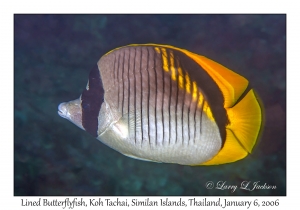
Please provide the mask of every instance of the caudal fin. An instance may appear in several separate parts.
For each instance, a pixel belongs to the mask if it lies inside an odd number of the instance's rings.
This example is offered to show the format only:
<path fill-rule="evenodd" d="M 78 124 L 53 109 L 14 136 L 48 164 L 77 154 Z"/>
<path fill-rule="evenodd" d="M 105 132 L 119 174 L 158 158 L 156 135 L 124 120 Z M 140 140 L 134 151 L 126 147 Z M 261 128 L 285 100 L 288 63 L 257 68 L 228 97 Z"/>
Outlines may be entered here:
<path fill-rule="evenodd" d="M 262 120 L 262 112 L 261 107 L 255 95 L 253 90 L 250 90 L 243 99 L 242 99 L 233 107 L 227 109 L 227 113 L 229 118 L 230 123 L 226 128 L 231 130 L 244 149 L 249 153 L 251 153 L 254 146 L 258 138 L 259 132 L 261 128 Z"/>
<path fill-rule="evenodd" d="M 202 165 L 215 165 L 228 163 L 237 161 L 246 157 L 252 150 L 254 146 L 257 141 L 259 133 L 261 128 L 262 120 L 262 113 L 260 105 L 255 95 L 253 90 L 250 90 L 245 97 L 240 100 L 235 106 L 231 108 L 227 108 L 227 112 L 230 122 L 230 123 L 226 128 L 226 139 L 223 147 L 217 155 L 210 160 L 201 164 Z"/>

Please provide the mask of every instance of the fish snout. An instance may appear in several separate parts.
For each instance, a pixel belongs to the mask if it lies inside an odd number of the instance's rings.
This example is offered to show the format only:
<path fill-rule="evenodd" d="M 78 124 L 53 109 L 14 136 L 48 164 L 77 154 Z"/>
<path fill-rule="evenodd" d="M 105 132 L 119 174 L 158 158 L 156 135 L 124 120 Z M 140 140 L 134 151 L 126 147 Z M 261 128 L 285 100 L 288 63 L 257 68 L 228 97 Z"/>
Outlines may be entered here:
<path fill-rule="evenodd" d="M 66 119 L 70 121 L 79 127 L 83 129 L 84 129 L 82 125 L 82 113 L 81 102 L 80 98 L 78 99 L 67 102 L 64 102 L 58 105 L 58 113 L 61 117 Z"/>
<path fill-rule="evenodd" d="M 58 112 L 59 116 L 64 117 L 62 118 L 67 118 L 67 108 L 66 104 L 68 103 L 64 102 L 62 103 L 60 103 L 58 107 Z"/>

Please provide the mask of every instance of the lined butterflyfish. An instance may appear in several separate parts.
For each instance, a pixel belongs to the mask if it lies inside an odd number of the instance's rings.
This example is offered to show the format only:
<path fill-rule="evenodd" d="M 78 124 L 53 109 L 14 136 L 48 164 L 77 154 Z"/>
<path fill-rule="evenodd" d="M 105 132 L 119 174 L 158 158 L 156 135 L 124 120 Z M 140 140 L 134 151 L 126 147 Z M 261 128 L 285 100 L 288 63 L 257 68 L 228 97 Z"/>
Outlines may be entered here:
<path fill-rule="evenodd" d="M 251 153 L 257 141 L 262 125 L 262 111 L 261 106 L 253 89 L 249 87 L 248 80 L 233 71 L 206 57 L 173 46 L 152 44 L 134 44 L 115 49 L 102 56 L 93 70 L 89 73 L 89 80 L 85 89 L 78 99 L 60 104 L 58 108 L 58 114 L 89 133 L 108 146 L 127 156 L 142 160 L 167 163 L 175 163 L 185 165 L 215 165 L 233 162 L 244 158 Z"/>

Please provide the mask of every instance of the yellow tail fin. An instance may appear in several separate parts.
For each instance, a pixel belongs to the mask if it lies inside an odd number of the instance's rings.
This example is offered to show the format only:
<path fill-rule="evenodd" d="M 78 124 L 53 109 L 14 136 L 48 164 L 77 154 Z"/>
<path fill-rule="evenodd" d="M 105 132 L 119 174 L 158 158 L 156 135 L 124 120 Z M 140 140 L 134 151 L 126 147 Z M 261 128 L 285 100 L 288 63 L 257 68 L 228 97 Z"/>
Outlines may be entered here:
<path fill-rule="evenodd" d="M 230 121 L 230 124 L 226 127 L 232 131 L 238 140 L 248 153 L 251 153 L 254 146 L 257 140 L 261 126 L 262 120 L 262 113 L 261 108 L 253 90 L 250 90 L 244 98 L 238 103 L 233 107 L 227 109 L 227 113 Z"/>
<path fill-rule="evenodd" d="M 262 115 L 261 108 L 255 95 L 253 90 L 250 90 L 244 98 L 232 108 L 227 108 L 227 112 L 230 122 L 230 123 L 226 128 L 226 139 L 223 147 L 215 157 L 208 161 L 201 164 L 202 165 L 212 165 L 223 164 L 233 162 L 242 159 L 248 155 L 252 150 L 257 140 L 261 126 L 262 120 Z"/>

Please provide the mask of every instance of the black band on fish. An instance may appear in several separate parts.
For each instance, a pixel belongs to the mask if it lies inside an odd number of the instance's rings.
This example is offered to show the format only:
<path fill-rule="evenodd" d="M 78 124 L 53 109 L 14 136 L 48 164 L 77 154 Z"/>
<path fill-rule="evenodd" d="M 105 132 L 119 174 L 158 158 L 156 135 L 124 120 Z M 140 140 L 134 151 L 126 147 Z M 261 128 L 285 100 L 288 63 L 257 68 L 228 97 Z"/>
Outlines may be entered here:
<path fill-rule="evenodd" d="M 84 90 L 81 97 L 82 103 L 81 102 L 82 110 L 82 124 L 85 130 L 91 134 L 96 137 L 98 136 L 97 132 L 98 128 L 98 117 L 101 105 L 103 103 L 104 99 L 104 92 L 102 82 L 98 68 L 98 66 L 95 66 L 89 75 L 89 81 L 87 89 Z"/>
<path fill-rule="evenodd" d="M 226 111 L 224 107 L 224 98 L 219 88 L 216 83 L 201 66 L 197 64 L 194 60 L 183 53 L 179 51 L 171 49 L 173 52 L 175 59 L 179 60 L 181 67 L 185 72 L 188 71 L 190 77 L 194 79 L 199 87 L 202 91 L 212 111 L 212 113 L 220 130 L 220 134 L 224 145 L 224 141 L 226 138 L 226 131 L 225 127 L 229 122 Z"/>

